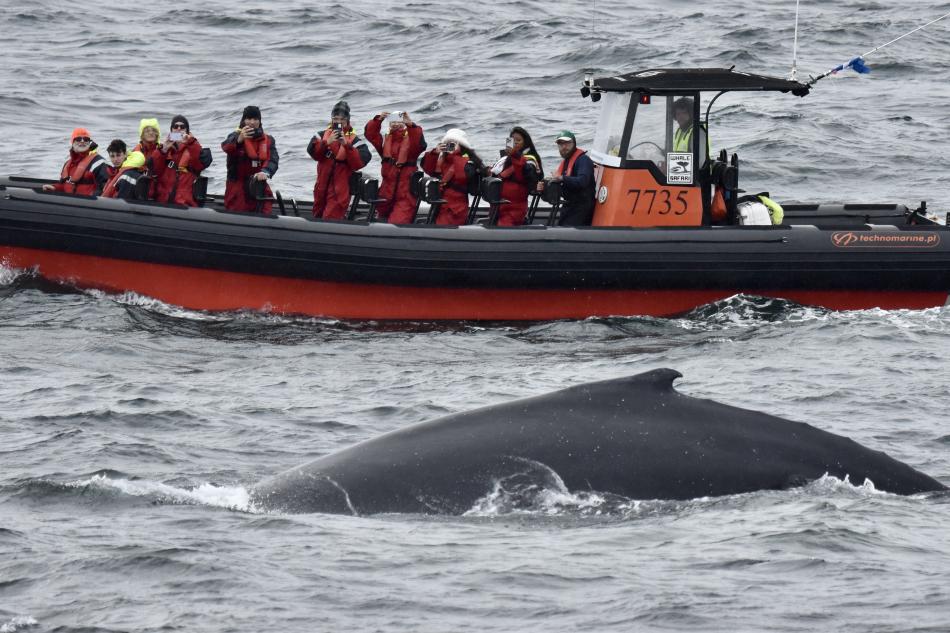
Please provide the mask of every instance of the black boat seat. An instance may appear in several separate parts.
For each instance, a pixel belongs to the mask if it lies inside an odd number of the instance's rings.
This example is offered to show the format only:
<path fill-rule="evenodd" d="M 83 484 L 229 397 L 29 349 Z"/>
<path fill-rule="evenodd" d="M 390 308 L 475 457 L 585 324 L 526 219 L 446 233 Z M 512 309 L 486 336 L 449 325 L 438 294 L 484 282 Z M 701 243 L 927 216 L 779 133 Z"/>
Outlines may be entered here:
<path fill-rule="evenodd" d="M 562 202 L 563 182 L 558 180 L 545 179 L 541 193 L 541 199 L 551 206 L 550 214 L 547 223 L 548 226 L 556 226 Z"/>
<path fill-rule="evenodd" d="M 258 180 L 255 173 L 248 177 L 247 188 L 250 196 L 258 202 L 256 213 L 263 213 L 263 203 L 277 201 L 280 215 L 286 215 L 284 203 L 279 191 L 273 190 L 273 197 L 266 194 L 267 180 Z"/>
<path fill-rule="evenodd" d="M 142 175 L 136 182 L 133 191 L 133 200 L 139 200 L 144 201 L 149 199 L 149 193 L 151 185 L 155 181 L 155 177 Z"/>
<path fill-rule="evenodd" d="M 349 210 L 346 216 L 346 220 L 354 220 L 356 216 L 360 201 L 366 202 L 368 206 L 368 212 L 366 220 L 370 222 L 374 220 L 376 205 L 386 200 L 379 198 L 379 179 L 367 177 L 360 172 L 355 172 L 350 176 L 349 187 L 351 198 L 351 202 Z"/>
<path fill-rule="evenodd" d="M 489 206 L 490 212 L 486 224 L 490 226 L 497 224 L 497 217 L 501 205 L 509 202 L 501 197 L 502 185 L 503 183 L 501 179 L 496 177 L 486 177 L 481 180 L 480 192 L 482 198 Z"/>
<path fill-rule="evenodd" d="M 204 176 L 197 176 L 193 184 L 192 191 L 193 198 L 198 206 L 203 206 L 208 199 L 207 195 L 208 177 Z"/>

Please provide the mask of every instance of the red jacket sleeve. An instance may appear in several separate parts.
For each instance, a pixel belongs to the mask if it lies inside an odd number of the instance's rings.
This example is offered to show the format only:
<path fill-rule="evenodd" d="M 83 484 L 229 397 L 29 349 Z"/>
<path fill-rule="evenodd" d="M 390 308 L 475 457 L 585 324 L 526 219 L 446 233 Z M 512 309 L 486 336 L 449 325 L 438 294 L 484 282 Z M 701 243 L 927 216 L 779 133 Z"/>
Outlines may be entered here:
<path fill-rule="evenodd" d="M 502 173 L 501 175 L 502 179 L 518 183 L 525 183 L 524 171 L 526 160 L 523 154 L 518 154 L 512 154 L 509 158 L 508 165 Z"/>
<path fill-rule="evenodd" d="M 146 157 L 151 166 L 151 174 L 157 178 L 160 178 L 167 168 L 167 157 L 160 151 L 161 144 L 158 144 L 147 157 Z"/>
<path fill-rule="evenodd" d="M 237 143 L 238 136 L 238 132 L 233 132 L 228 135 L 221 145 L 222 150 L 227 154 L 231 155 L 238 156 L 242 153 L 243 147 Z"/>
<path fill-rule="evenodd" d="M 323 140 L 322 135 L 314 135 L 311 139 L 308 145 L 307 150 L 308 155 L 315 161 L 319 161 L 325 157 L 327 147 Z"/>
<path fill-rule="evenodd" d="M 373 117 L 366 125 L 364 129 L 364 133 L 366 138 L 372 145 L 380 156 L 383 154 L 383 138 L 381 132 L 382 120 L 377 117 Z"/>
<path fill-rule="evenodd" d="M 438 152 L 437 148 L 435 148 L 424 155 L 422 165 L 423 171 L 431 176 L 436 176 L 436 171 L 438 156 Z"/>
<path fill-rule="evenodd" d="M 410 148 L 407 157 L 407 161 L 414 163 L 417 161 L 419 156 L 426 148 L 422 127 L 415 124 L 408 127 L 410 143 Z"/>
<path fill-rule="evenodd" d="M 346 146 L 345 153 L 347 165 L 355 171 L 362 169 L 371 160 L 371 155 L 365 142 L 357 136 L 352 144 Z"/>
<path fill-rule="evenodd" d="M 453 169 L 451 183 L 447 183 L 467 188 L 467 175 L 465 169 L 466 164 L 469 162 L 467 157 L 457 154 L 451 154 L 451 162 Z"/>

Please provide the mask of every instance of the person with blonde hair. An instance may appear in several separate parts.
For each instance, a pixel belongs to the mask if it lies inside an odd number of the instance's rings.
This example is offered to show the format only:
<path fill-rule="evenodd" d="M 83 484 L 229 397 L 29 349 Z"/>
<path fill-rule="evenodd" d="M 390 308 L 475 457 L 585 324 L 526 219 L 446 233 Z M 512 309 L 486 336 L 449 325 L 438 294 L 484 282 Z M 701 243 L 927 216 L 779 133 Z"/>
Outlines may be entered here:
<path fill-rule="evenodd" d="M 139 125 L 139 141 L 132 151 L 139 151 L 145 156 L 146 162 L 143 176 L 151 179 L 147 195 L 148 200 L 156 199 L 158 182 L 164 170 L 164 164 L 159 144 L 160 130 L 160 125 L 157 118 L 141 118 Z"/>

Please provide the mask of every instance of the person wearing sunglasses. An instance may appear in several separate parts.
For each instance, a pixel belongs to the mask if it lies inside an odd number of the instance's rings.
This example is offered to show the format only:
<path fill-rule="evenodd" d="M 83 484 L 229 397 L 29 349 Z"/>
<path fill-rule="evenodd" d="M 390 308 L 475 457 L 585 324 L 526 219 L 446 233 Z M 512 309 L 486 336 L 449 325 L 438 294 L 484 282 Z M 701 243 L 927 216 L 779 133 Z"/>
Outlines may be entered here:
<path fill-rule="evenodd" d="M 69 194 L 91 196 L 100 194 L 110 178 L 108 162 L 97 153 L 97 145 L 93 142 L 90 132 L 85 128 L 78 127 L 72 131 L 70 142 L 69 158 L 63 165 L 59 183 L 43 185 L 43 190 L 64 192 Z"/>
<path fill-rule="evenodd" d="M 197 178 L 206 167 L 201 161 L 202 147 L 196 138 L 190 134 L 190 126 L 187 118 L 179 114 L 172 118 L 169 133 L 159 148 L 162 165 L 157 181 L 156 194 L 156 201 L 164 203 L 183 205 L 193 207 L 198 206 L 193 195 L 193 187 Z"/>

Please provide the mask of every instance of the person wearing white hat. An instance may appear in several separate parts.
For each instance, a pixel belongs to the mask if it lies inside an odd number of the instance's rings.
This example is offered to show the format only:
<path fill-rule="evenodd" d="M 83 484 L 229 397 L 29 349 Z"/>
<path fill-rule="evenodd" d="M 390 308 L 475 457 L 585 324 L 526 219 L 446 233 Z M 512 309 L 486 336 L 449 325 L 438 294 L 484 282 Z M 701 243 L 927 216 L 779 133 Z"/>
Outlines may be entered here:
<path fill-rule="evenodd" d="M 471 162 L 477 171 L 484 171 L 484 164 L 473 149 L 465 132 L 460 129 L 454 128 L 448 130 L 436 147 L 424 155 L 422 166 L 426 173 L 441 180 L 442 196 L 445 201 L 439 210 L 436 223 L 442 225 L 461 225 L 467 222 L 469 210 L 468 183 L 470 169 L 466 171 L 466 165 Z"/>

